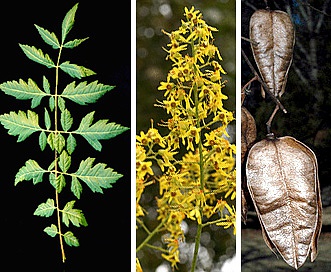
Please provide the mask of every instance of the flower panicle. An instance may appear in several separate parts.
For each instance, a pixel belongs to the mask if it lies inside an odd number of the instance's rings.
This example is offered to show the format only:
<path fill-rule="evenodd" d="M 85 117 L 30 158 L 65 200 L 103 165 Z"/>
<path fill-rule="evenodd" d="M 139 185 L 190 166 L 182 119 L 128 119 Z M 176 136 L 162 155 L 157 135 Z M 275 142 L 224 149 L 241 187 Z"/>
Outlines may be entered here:
<path fill-rule="evenodd" d="M 169 32 L 161 30 L 170 40 L 165 50 L 167 54 L 166 59 L 174 62 L 164 81 L 160 82 L 158 90 L 164 92 L 162 100 L 156 102 L 155 106 L 164 110 L 169 117 L 167 121 L 162 121 L 160 125 L 166 132 L 162 135 L 157 128 L 151 127 L 146 133 L 142 132 L 136 137 L 137 141 L 136 158 L 137 163 L 136 174 L 139 197 L 136 204 L 139 209 L 139 216 L 145 215 L 144 211 L 139 207 L 139 202 L 146 186 L 152 178 L 158 186 L 159 195 L 155 197 L 158 213 L 157 220 L 162 221 L 162 232 L 168 239 L 163 239 L 163 243 L 166 247 L 166 251 L 162 251 L 162 257 L 170 262 L 174 270 L 179 262 L 179 246 L 185 239 L 181 225 L 184 220 L 190 220 L 204 226 L 208 220 L 224 229 L 233 228 L 235 233 L 235 209 L 231 204 L 235 199 L 236 195 L 235 174 L 235 159 L 236 149 L 235 145 L 229 142 L 228 126 L 234 119 L 233 112 L 226 110 L 223 106 L 223 102 L 228 97 L 222 92 L 227 81 L 222 78 L 226 72 L 221 65 L 222 58 L 218 49 L 214 44 L 213 34 L 217 29 L 208 25 L 203 19 L 202 13 L 193 7 L 189 9 L 184 7 L 184 18 L 179 29 Z"/>

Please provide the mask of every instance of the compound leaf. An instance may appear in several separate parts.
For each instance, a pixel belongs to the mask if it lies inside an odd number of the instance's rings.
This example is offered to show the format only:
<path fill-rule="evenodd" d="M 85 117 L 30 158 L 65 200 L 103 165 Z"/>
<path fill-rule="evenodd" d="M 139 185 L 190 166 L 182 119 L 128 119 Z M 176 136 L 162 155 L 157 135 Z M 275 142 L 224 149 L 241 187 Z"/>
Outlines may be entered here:
<path fill-rule="evenodd" d="M 87 103 L 94 103 L 108 91 L 112 90 L 115 86 L 105 85 L 97 82 L 99 81 L 95 81 L 87 85 L 87 83 L 86 82 L 82 82 L 75 86 L 75 82 L 73 82 L 68 85 L 67 85 L 62 94 L 62 96 L 71 100 L 81 105 L 85 105 Z"/>
<path fill-rule="evenodd" d="M 63 236 L 64 237 L 64 241 L 65 241 L 67 245 L 72 246 L 78 247 L 79 246 L 79 242 L 78 240 L 71 231 L 67 231 Z"/>
<path fill-rule="evenodd" d="M 50 227 L 46 227 L 44 230 L 44 232 L 46 232 L 49 236 L 54 237 L 58 234 L 58 230 L 56 225 L 52 224 Z"/>
<path fill-rule="evenodd" d="M 73 208 L 75 201 L 76 200 L 74 200 L 67 203 L 62 211 L 62 220 L 64 224 L 68 227 L 70 222 L 75 226 L 78 227 L 80 227 L 80 225 L 85 226 L 87 226 L 87 223 L 84 215 L 82 212 L 82 210 L 76 209 Z"/>
<path fill-rule="evenodd" d="M 27 57 L 32 60 L 40 64 L 44 65 L 49 68 L 54 68 L 55 66 L 54 62 L 51 59 L 48 54 L 44 54 L 41 49 L 37 49 L 36 47 L 27 45 L 19 44 L 19 45 Z"/>
<path fill-rule="evenodd" d="M 62 44 L 63 44 L 67 35 L 72 28 L 74 24 L 75 18 L 75 14 L 77 10 L 78 6 L 78 3 L 74 5 L 73 8 L 68 11 L 62 23 Z"/>
<path fill-rule="evenodd" d="M 66 72 L 68 74 L 72 77 L 82 79 L 80 78 L 93 75 L 97 74 L 95 72 L 83 66 L 75 65 L 77 64 L 72 64 L 68 61 L 61 63 L 60 67 L 62 71 Z"/>
<path fill-rule="evenodd" d="M 56 36 L 52 31 L 52 33 L 45 29 L 35 24 L 35 26 L 37 29 L 40 35 L 44 41 L 48 44 L 54 48 L 52 49 L 59 49 L 60 47 L 59 41 L 58 40 Z"/>
<path fill-rule="evenodd" d="M 50 217 L 53 213 L 56 208 L 54 204 L 54 200 L 53 199 L 49 199 L 45 202 L 47 203 L 41 203 L 36 210 L 35 209 L 34 215 L 48 217 Z"/>
<path fill-rule="evenodd" d="M 99 151 L 100 151 L 102 147 L 99 140 L 109 139 L 114 137 L 129 129 L 127 128 L 115 123 L 108 123 L 107 119 L 97 121 L 96 123 L 92 125 L 94 112 L 91 112 L 82 119 L 78 129 L 74 132 L 83 136 L 90 144 L 94 148 Z"/>
<path fill-rule="evenodd" d="M 32 99 L 31 103 L 31 107 L 34 108 L 40 104 L 42 98 L 47 95 L 45 92 L 41 91 L 37 84 L 31 79 L 28 79 L 28 82 L 23 81 L 25 80 L 19 79 L 19 81 L 8 81 L 4 83 L 1 84 L 0 87 L 3 92 L 8 95 L 14 96 L 16 98 L 21 100 L 25 100 Z"/>
<path fill-rule="evenodd" d="M 122 177 L 122 175 L 116 172 L 110 168 L 106 168 L 106 164 L 102 163 L 99 163 L 94 166 L 92 166 L 95 159 L 93 158 L 88 158 L 80 162 L 79 168 L 73 175 L 72 173 L 73 179 L 78 178 L 86 183 L 91 190 L 95 192 L 103 193 L 103 188 L 111 188 L 113 183 L 115 183 L 118 179 Z"/>
<path fill-rule="evenodd" d="M 35 160 L 29 159 L 25 164 L 25 166 L 21 167 L 15 177 L 15 185 L 20 182 L 24 180 L 31 180 L 32 178 L 34 184 L 38 183 L 42 181 L 43 175 L 43 174 L 47 171 L 42 168 L 39 165 Z"/>
<path fill-rule="evenodd" d="M 17 112 L 19 113 L 13 112 L 8 113 L 10 114 L 6 114 L 0 115 L 0 121 L 3 126 L 7 129 L 8 129 L 8 134 L 15 136 L 18 136 L 18 142 L 20 142 L 24 140 L 28 137 L 34 132 L 42 130 L 39 125 L 38 122 L 38 116 L 35 112 L 28 110 L 27 114 L 22 111 Z"/>

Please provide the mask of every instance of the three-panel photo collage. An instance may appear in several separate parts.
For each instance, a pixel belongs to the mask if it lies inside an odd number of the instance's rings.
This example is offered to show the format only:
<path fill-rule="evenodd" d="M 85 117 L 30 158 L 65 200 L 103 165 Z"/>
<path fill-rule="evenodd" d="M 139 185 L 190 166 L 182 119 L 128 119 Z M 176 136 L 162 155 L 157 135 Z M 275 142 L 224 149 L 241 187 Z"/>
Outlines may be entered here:
<path fill-rule="evenodd" d="M 41 4 L 35 1 L 20 3 L 8 2 L 1 20 L 3 41 L 0 56 L 3 69 L 0 78 L 0 136 L 3 144 L 2 179 L 0 183 L 1 221 L 5 271 L 56 271 L 225 272 L 331 271 L 331 261 L 328 255 L 331 249 L 331 59 L 331 1 L 287 0 L 182 0 L 124 0 L 114 3 L 102 1 L 70 1 Z"/>

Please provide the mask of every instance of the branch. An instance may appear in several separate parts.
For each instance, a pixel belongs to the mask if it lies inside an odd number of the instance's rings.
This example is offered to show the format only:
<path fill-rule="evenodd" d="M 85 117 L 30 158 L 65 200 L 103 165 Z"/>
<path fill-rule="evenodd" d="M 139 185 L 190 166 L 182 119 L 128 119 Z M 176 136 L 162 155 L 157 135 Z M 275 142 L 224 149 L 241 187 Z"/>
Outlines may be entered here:
<path fill-rule="evenodd" d="M 242 56 L 243 56 L 246 62 L 253 73 L 257 78 L 257 79 L 261 84 L 263 87 L 263 88 L 279 107 L 284 113 L 287 113 L 287 111 L 281 103 L 273 93 L 271 92 L 266 84 L 261 78 L 256 71 L 246 55 L 242 49 L 241 50 Z"/>

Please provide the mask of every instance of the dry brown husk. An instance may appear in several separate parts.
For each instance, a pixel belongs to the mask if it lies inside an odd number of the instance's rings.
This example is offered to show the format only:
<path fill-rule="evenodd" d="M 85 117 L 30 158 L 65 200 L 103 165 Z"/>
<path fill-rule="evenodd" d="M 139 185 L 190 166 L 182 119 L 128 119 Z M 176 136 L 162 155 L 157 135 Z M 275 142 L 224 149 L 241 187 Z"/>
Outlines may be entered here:
<path fill-rule="evenodd" d="M 254 57 L 262 78 L 267 85 L 269 89 L 276 97 L 280 96 L 284 93 L 289 69 L 293 56 L 293 51 L 295 39 L 295 33 L 293 25 L 288 14 L 282 11 L 276 10 L 257 10 L 252 14 L 250 21 L 250 33 L 251 45 Z"/>
<path fill-rule="evenodd" d="M 266 243 L 271 250 L 275 248 L 289 265 L 297 269 L 303 265 L 309 253 L 312 263 L 317 255 L 317 243 L 321 229 L 322 215 L 322 208 L 319 185 L 317 160 L 312 150 L 302 143 L 292 137 L 286 136 L 287 137 L 265 139 L 255 144 L 250 150 L 248 154 L 246 167 L 247 185 L 259 219 L 261 224 L 263 237 Z"/>
<path fill-rule="evenodd" d="M 254 119 L 250 112 L 243 106 L 241 108 L 241 162 L 242 166 L 243 166 L 248 149 L 249 149 L 256 139 L 257 133 L 256 124 Z M 243 175 L 242 179 L 241 196 L 241 213 L 243 222 L 246 223 L 248 207 L 247 204 L 246 195 L 247 193 L 246 188 L 247 190 L 246 179 L 244 175 Z"/>

